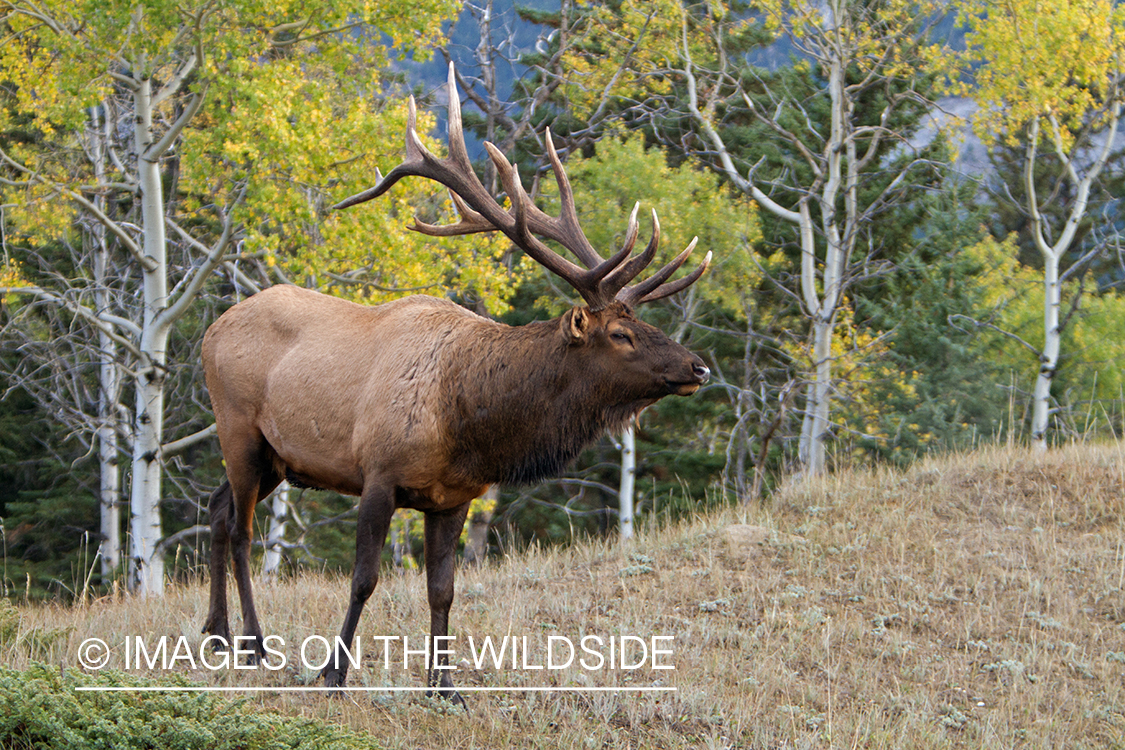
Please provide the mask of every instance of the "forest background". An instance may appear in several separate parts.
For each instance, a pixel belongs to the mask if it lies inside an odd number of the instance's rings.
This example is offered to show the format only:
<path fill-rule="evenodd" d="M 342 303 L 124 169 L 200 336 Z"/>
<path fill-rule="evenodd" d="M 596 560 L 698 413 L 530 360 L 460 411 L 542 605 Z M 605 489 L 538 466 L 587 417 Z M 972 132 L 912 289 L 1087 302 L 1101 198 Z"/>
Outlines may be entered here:
<path fill-rule="evenodd" d="M 1121 247 L 1123 11 L 1112 2 L 710 2 L 374 3 L 138 2 L 21 2 L 0 2 L 0 245 L 0 502 L 4 591 L 67 597 L 93 586 L 160 592 L 166 576 L 200 576 L 207 556 L 207 496 L 223 479 L 198 357 L 203 330 L 230 305 L 268 284 L 296 283 L 372 304 L 422 290 L 515 325 L 562 312 L 569 293 L 495 236 L 435 240 L 405 231 L 411 216 L 452 221 L 449 198 L 421 181 L 406 181 L 381 200 L 341 213 L 329 208 L 402 160 L 407 96 L 416 95 L 431 148 L 443 148 L 446 62 L 454 60 L 474 154 L 486 139 L 516 160 L 536 200 L 551 213 L 559 207 L 543 144 L 547 127 L 561 147 L 585 231 L 599 249 L 619 244 L 634 202 L 661 215 L 662 252 L 670 256 L 696 236 L 716 265 L 691 291 L 641 309 L 642 315 L 706 358 L 715 379 L 692 399 L 667 399 L 645 413 L 635 428 L 637 523 L 658 525 L 710 504 L 765 502 L 781 478 L 868 462 L 908 463 L 925 454 L 1000 441 L 1027 442 L 1042 451 L 1072 440 L 1121 436 L 1125 411 L 1125 262 Z M 466 556 L 616 531 L 623 444 L 608 436 L 557 483 L 509 489 L 478 503 L 465 536 Z M 292 488 L 259 507 L 266 570 L 350 567 L 353 499 Z M 388 553 L 396 565 L 412 565 L 422 542 L 403 512 Z M 498 195 L 497 178 L 481 157 L 480 177 Z"/>

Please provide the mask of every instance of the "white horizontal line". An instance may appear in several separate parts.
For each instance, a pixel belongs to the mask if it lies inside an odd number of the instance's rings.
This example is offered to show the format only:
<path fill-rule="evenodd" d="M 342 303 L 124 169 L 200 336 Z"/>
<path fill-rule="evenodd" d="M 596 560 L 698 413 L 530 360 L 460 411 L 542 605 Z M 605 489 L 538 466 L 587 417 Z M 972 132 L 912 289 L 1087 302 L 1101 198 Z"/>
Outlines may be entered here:
<path fill-rule="evenodd" d="M 679 689 L 675 687 L 504 687 L 468 686 L 452 688 L 406 687 L 347 687 L 299 686 L 251 686 L 241 687 L 219 686 L 79 686 L 74 690 L 85 692 L 412 692 L 433 691 L 439 693 L 448 690 L 463 692 L 675 692 Z"/>

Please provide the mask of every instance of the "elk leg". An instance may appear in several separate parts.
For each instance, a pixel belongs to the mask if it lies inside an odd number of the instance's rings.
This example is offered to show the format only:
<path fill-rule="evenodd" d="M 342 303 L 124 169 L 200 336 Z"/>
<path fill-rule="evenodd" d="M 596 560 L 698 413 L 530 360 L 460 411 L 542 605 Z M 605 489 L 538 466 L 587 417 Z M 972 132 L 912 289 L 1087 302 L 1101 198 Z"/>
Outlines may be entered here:
<path fill-rule="evenodd" d="M 255 655 L 264 655 L 263 637 L 254 605 L 249 562 L 254 509 L 260 499 L 269 495 L 282 479 L 274 468 L 272 450 L 262 435 L 243 425 L 240 431 L 228 423 L 218 431 L 227 467 L 227 483 L 212 495 L 211 520 L 214 536 L 211 562 L 212 580 L 212 611 L 207 625 L 223 630 L 227 619 L 226 592 L 226 559 L 228 549 L 232 556 L 234 577 L 237 585 L 243 614 L 243 632 L 252 639 Z"/>
<path fill-rule="evenodd" d="M 449 612 L 454 598 L 454 579 L 456 563 L 456 546 L 465 522 L 470 504 L 466 503 L 448 511 L 426 513 L 424 527 L 425 550 L 424 554 L 427 578 L 428 596 L 431 612 L 431 638 L 435 639 L 433 643 L 433 658 L 428 678 L 428 687 L 439 687 L 438 695 L 449 700 L 467 710 L 464 700 L 453 688 L 453 683 L 449 674 L 447 653 L 437 653 L 449 646 L 447 641 Z"/>
<path fill-rule="evenodd" d="M 268 496 L 282 479 L 271 469 L 260 471 L 256 487 L 240 497 L 249 498 L 251 502 L 239 502 L 240 496 L 235 492 L 230 527 L 230 539 L 234 577 L 237 585 L 243 617 L 243 634 L 250 638 L 255 655 L 251 659 L 251 663 L 257 663 L 257 658 L 264 655 L 264 640 L 254 603 L 250 567 L 250 550 L 253 532 L 254 510 L 258 502 Z"/>
<path fill-rule="evenodd" d="M 344 647 L 350 650 L 361 613 L 366 602 L 377 585 L 382 552 L 394 511 L 394 487 L 373 484 L 364 488 L 359 505 L 357 521 L 356 556 L 350 601 L 337 645 L 332 658 L 321 673 L 327 687 L 341 687 L 345 684 L 349 663 L 348 657 L 344 652 Z"/>
<path fill-rule="evenodd" d="M 214 650 L 225 650 L 224 644 L 230 645 L 230 638 L 226 587 L 227 575 L 227 559 L 229 554 L 230 520 L 232 509 L 232 497 L 230 481 L 225 482 L 211 494 L 209 504 L 211 535 L 210 566 L 210 588 L 209 611 L 201 632 L 220 637 L 222 641 L 214 644 Z"/>

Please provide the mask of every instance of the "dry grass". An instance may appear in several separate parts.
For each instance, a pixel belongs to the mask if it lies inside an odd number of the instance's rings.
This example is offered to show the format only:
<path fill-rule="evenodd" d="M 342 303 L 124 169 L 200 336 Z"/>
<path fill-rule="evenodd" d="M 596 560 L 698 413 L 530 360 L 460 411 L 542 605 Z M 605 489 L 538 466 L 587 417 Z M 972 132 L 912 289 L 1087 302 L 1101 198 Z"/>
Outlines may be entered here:
<path fill-rule="evenodd" d="M 673 672 L 473 670 L 463 666 L 454 676 L 459 685 L 674 685 L 675 694 L 468 694 L 469 716 L 418 696 L 352 693 L 340 701 L 316 694 L 251 697 L 281 711 L 345 723 L 388 747 L 753 747 L 758 748 L 1125 747 L 1125 445 L 1064 448 L 1043 457 L 1001 448 L 921 463 L 904 473 L 882 470 L 841 474 L 813 484 L 793 484 L 774 497 L 771 508 L 700 518 L 690 525 L 647 533 L 628 549 L 599 542 L 507 558 L 482 569 L 460 571 L 452 619 L 460 656 L 467 637 L 517 635 L 542 644 L 548 635 L 675 635 Z M 127 635 L 185 635 L 197 644 L 207 602 L 203 586 L 173 589 L 163 601 L 101 600 L 84 607 L 21 607 L 22 633 L 72 627 L 55 645 L 41 644 L 40 657 L 75 664 L 78 643 L 92 635 L 117 645 Z M 347 581 L 310 576 L 257 588 L 263 626 L 292 646 L 310 634 L 333 635 L 344 611 Z M 429 623 L 423 576 L 385 574 L 363 617 L 360 635 L 402 634 L 421 639 Z M 216 684 L 304 684 L 312 674 L 291 669 L 276 673 L 197 672 L 192 678 Z M 372 646 L 352 685 L 422 685 L 420 672 L 383 671 Z M 725 542 L 731 524 L 756 524 L 776 532 L 763 543 L 742 547 Z M 33 652 L 27 640 L 0 648 L 0 661 L 22 667 Z"/>

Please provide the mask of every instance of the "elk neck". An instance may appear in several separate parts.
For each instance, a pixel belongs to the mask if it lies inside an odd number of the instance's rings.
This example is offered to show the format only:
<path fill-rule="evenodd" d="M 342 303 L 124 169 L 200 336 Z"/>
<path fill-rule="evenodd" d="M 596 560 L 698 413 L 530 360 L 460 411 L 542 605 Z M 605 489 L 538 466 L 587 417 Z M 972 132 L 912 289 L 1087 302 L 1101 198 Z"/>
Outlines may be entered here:
<path fill-rule="evenodd" d="M 465 477 L 485 483 L 526 484 L 561 474 L 580 452 L 608 431 L 620 431 L 631 417 L 656 399 L 631 397 L 597 368 L 589 366 L 588 352 L 567 343 L 557 319 L 514 327 L 496 325 L 461 350 L 458 365 L 447 372 L 451 439 L 455 470 Z"/>

